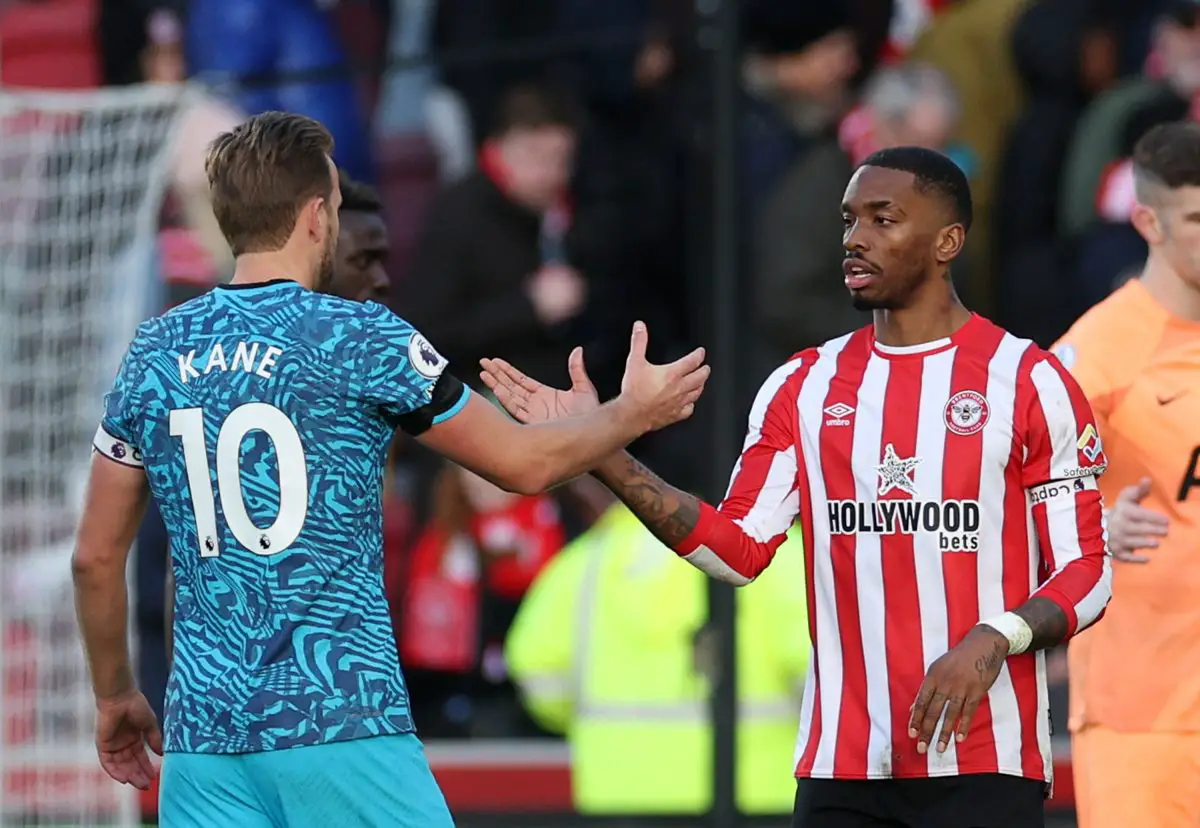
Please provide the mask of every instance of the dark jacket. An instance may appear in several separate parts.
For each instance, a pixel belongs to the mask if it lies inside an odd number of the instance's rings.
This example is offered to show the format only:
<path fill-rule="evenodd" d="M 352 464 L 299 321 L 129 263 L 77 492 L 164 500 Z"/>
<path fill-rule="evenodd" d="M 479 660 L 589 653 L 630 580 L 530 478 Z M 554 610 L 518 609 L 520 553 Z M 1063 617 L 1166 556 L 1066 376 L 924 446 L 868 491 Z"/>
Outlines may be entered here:
<path fill-rule="evenodd" d="M 475 172 L 444 190 L 433 203 L 411 269 L 399 291 L 398 312 L 426 335 L 450 363 L 452 372 L 465 382 L 478 385 L 478 360 L 483 357 L 503 357 L 533 377 L 551 384 L 566 385 L 566 362 L 571 346 L 570 331 L 548 330 L 538 318 L 524 286 L 528 277 L 540 267 L 540 216 L 510 201 L 482 172 Z"/>

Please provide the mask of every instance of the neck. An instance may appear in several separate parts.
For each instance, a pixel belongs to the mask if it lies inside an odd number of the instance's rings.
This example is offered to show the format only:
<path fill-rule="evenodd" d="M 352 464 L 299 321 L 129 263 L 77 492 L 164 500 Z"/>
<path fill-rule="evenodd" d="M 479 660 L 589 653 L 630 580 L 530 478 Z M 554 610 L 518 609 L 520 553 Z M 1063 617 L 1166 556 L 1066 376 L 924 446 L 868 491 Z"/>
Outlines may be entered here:
<path fill-rule="evenodd" d="M 1192 322 L 1200 322 L 1200 291 L 1187 283 L 1163 257 L 1152 251 L 1140 278 L 1140 282 L 1153 299 L 1173 316 Z"/>
<path fill-rule="evenodd" d="M 947 274 L 944 278 L 929 280 L 925 289 L 920 291 L 908 307 L 888 310 L 876 310 L 873 315 L 876 341 L 884 345 L 899 347 L 918 345 L 951 336 L 969 320 L 971 315 L 959 299 L 950 278 Z"/>
<path fill-rule="evenodd" d="M 283 279 L 294 281 L 309 289 L 314 289 L 313 279 L 310 266 L 284 250 L 264 253 L 248 253 L 238 256 L 235 262 L 235 270 L 231 284 L 251 284 Z"/>

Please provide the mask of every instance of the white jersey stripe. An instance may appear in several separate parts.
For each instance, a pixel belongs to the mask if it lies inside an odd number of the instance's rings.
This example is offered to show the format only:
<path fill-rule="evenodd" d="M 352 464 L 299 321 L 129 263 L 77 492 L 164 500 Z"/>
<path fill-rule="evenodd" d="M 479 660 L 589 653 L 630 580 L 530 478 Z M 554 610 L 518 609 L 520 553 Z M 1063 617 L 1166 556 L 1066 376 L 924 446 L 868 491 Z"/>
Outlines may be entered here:
<path fill-rule="evenodd" d="M 916 579 L 921 618 L 923 660 L 925 669 L 950 647 L 948 612 L 942 555 L 937 539 L 932 534 L 918 533 L 912 537 Z M 923 416 L 919 419 L 916 440 L 916 454 L 922 460 L 915 470 L 915 486 L 924 499 L 941 500 L 943 496 L 943 467 L 946 439 L 943 418 Z M 923 365 L 919 408 L 920 412 L 937 411 L 943 408 L 951 395 L 952 372 L 956 348 L 927 357 Z M 932 749 L 926 755 L 930 775 L 954 773 L 957 767 L 957 755 L 955 743 L 952 739 L 943 755 Z"/>
<path fill-rule="evenodd" d="M 988 367 L 988 386 L 986 396 L 992 411 L 998 413 L 993 427 L 984 432 L 984 457 L 1003 455 L 1009 451 L 1013 437 L 1012 413 L 1016 404 L 1016 384 L 1020 362 L 1031 342 L 1005 334 Z M 1005 605 L 1004 578 L 1003 509 L 983 509 L 984 520 L 977 566 L 979 612 L 982 619 L 992 617 L 1011 609 Z M 1018 774 L 1022 772 L 1022 743 L 1019 706 L 1007 663 L 988 694 L 992 720 L 992 734 L 996 749 L 997 767 L 1001 773 Z M 980 490 L 1002 503 L 1007 484 L 1006 468 L 998 463 L 984 463 L 981 468 Z M 1035 558 L 1031 560 L 1031 571 L 1038 569 Z"/>
<path fill-rule="evenodd" d="M 830 542 L 829 524 L 818 510 L 818 505 L 826 502 L 826 488 L 820 462 L 819 437 L 825 399 L 837 367 L 837 359 L 851 337 L 847 336 L 828 343 L 819 349 L 817 361 L 806 378 L 798 397 L 798 415 L 802 423 L 801 434 L 803 454 L 809 488 L 808 496 L 814 505 L 813 536 L 804 540 L 813 547 L 813 570 L 809 575 L 813 583 L 814 605 L 808 608 L 815 618 L 816 635 L 814 661 L 821 659 L 817 701 L 820 707 L 822 725 L 813 764 L 813 776 L 831 776 L 836 752 L 836 742 L 843 687 L 842 653 L 831 560 L 829 556 Z M 800 744 L 805 745 L 813 720 L 804 717 L 801 724 Z"/>
<path fill-rule="evenodd" d="M 886 593 L 883 576 L 881 535 L 875 533 L 859 533 L 856 537 L 855 559 L 859 620 L 863 643 L 867 706 L 870 724 L 867 746 L 867 774 L 872 777 L 891 776 L 891 715 L 886 647 L 871 642 L 886 642 Z M 852 454 L 855 477 L 855 497 L 860 502 L 870 502 L 876 499 L 880 487 L 876 468 L 882 455 L 883 409 L 877 406 L 860 406 L 854 424 Z M 887 389 L 890 361 L 872 354 L 859 387 L 859 399 L 883 399 Z"/>

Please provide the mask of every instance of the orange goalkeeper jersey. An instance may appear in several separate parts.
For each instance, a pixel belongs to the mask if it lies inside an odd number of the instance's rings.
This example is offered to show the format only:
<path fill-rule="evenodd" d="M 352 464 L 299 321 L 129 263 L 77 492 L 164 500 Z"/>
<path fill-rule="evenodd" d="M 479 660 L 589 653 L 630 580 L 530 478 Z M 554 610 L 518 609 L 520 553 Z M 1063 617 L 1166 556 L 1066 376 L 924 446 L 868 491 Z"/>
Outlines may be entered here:
<path fill-rule="evenodd" d="M 1110 508 L 1120 490 L 1147 476 L 1153 481 L 1152 491 L 1142 505 L 1165 514 L 1170 520 L 1169 534 L 1146 564 L 1114 563 L 1113 599 L 1104 618 L 1070 644 L 1071 730 L 1094 723 L 1122 731 L 1200 731 L 1200 325 L 1176 318 L 1154 300 L 1139 281 L 1132 280 L 1085 314 L 1053 349 L 1077 379 L 1092 404 L 1110 465 L 1099 485 Z"/>

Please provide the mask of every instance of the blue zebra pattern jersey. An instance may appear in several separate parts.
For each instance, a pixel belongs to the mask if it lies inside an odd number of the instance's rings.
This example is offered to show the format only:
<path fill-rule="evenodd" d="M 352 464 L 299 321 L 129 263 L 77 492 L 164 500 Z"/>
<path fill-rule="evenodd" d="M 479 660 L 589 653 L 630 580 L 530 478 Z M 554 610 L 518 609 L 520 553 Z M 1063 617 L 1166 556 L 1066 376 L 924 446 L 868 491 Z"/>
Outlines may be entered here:
<path fill-rule="evenodd" d="M 144 468 L 169 534 L 176 588 L 173 661 L 165 708 L 166 751 L 244 754 L 414 730 L 382 581 L 382 468 L 396 426 L 416 432 L 452 417 L 465 406 L 470 391 L 447 373 L 445 361 L 423 336 L 385 307 L 317 294 L 290 280 L 219 288 L 139 326 L 109 395 L 93 447 L 112 460 Z"/>

